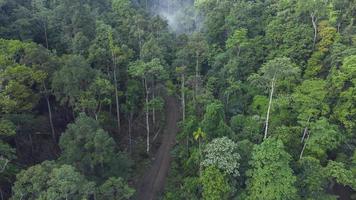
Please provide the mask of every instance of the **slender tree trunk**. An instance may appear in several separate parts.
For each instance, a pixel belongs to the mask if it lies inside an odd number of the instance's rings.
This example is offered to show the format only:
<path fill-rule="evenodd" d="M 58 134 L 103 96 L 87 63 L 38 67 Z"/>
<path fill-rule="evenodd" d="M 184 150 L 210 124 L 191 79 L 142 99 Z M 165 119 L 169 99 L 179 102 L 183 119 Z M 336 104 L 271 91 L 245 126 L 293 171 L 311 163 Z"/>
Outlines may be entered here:
<path fill-rule="evenodd" d="M 265 127 L 264 139 L 268 138 L 267 137 L 268 132 L 269 120 L 271 108 L 273 97 L 274 90 L 275 84 L 275 75 L 272 80 L 271 86 L 271 90 L 270 94 L 268 107 L 267 114 L 266 118 Z"/>
<path fill-rule="evenodd" d="M 145 101 L 146 101 L 146 130 L 147 134 L 146 141 L 147 148 L 146 149 L 147 153 L 149 153 L 150 147 L 150 134 L 149 117 L 149 109 L 148 105 L 149 101 L 149 93 L 147 84 L 147 80 L 145 78 L 144 81 L 146 93 Z"/>
<path fill-rule="evenodd" d="M 181 96 L 182 112 L 182 118 L 183 124 L 185 123 L 186 113 L 185 108 L 186 110 L 185 106 L 186 108 L 185 101 L 185 75 L 186 74 L 182 73 L 181 78 L 182 79 L 181 84 Z M 189 149 L 189 135 L 187 135 L 186 138 L 186 145 L 188 151 Z"/>
<path fill-rule="evenodd" d="M 226 96 L 226 102 L 225 111 L 227 114 L 229 102 L 230 92 L 228 92 Z"/>
<path fill-rule="evenodd" d="M 46 48 L 49 49 L 48 37 L 47 32 L 47 26 L 45 22 L 43 22 L 44 33 L 45 37 Z"/>
<path fill-rule="evenodd" d="M 45 97 L 47 105 L 49 117 L 50 126 L 51 126 L 52 137 L 54 141 L 55 143 L 56 141 L 56 135 L 54 127 L 52 115 L 52 111 L 49 99 L 47 92 L 47 89 L 45 83 L 43 83 L 43 85 L 45 92 Z"/>
<path fill-rule="evenodd" d="M 317 19 L 315 15 L 314 14 L 313 12 L 311 15 L 311 18 L 314 30 L 313 45 L 313 51 L 314 51 L 316 43 L 318 30 L 317 29 Z"/>
<path fill-rule="evenodd" d="M 152 111 L 152 115 L 153 125 L 155 125 L 156 120 L 155 109 L 155 105 L 153 105 Z M 154 88 L 155 88 L 154 84 L 154 80 L 153 83 L 152 98 L 154 101 L 155 97 L 155 93 Z"/>
<path fill-rule="evenodd" d="M 93 195 L 93 199 L 96 200 L 97 200 L 96 196 L 96 192 L 94 191 Z"/>
<path fill-rule="evenodd" d="M 303 134 L 301 141 L 302 143 L 304 141 L 306 134 L 307 136 L 308 130 L 308 125 L 306 125 L 304 129 Z M 307 122 L 307 124 L 309 124 L 310 118 L 310 117 L 309 115 Z"/>
<path fill-rule="evenodd" d="M 129 143 L 129 151 L 131 154 L 132 150 L 132 136 L 131 134 L 132 130 L 132 126 L 133 114 L 131 110 L 130 115 L 128 119 L 128 126 L 130 127 L 128 127 Z"/>
<path fill-rule="evenodd" d="M 43 86 L 45 90 L 45 97 L 47 104 L 48 111 L 49 115 L 50 126 L 51 126 L 52 137 L 54 141 L 55 143 L 56 141 L 56 136 L 54 127 L 53 122 L 52 115 L 52 111 L 48 95 L 47 94 L 47 89 L 45 83 L 43 83 Z M 46 22 L 43 22 L 44 33 L 46 46 L 47 51 L 49 48 L 48 38 L 47 31 L 47 26 Z"/>
<path fill-rule="evenodd" d="M 199 147 L 199 163 L 201 163 L 202 154 L 201 149 L 201 138 L 198 139 Z M 199 175 L 201 178 L 202 170 L 202 165 L 199 165 Z"/>
<path fill-rule="evenodd" d="M 99 102 L 99 103 L 97 107 L 96 111 L 94 111 L 95 119 L 98 120 L 98 117 L 101 111 L 101 109 L 102 105 L 100 101 Z"/>
<path fill-rule="evenodd" d="M 198 87 L 199 73 L 199 55 L 200 54 L 196 53 L 196 59 L 195 74 L 195 81 L 194 96 L 194 101 L 196 105 L 196 103 L 197 99 L 196 101 L 198 91 Z"/>
<path fill-rule="evenodd" d="M 52 136 L 53 140 L 56 141 L 56 135 L 53 122 L 51 107 L 50 102 L 48 96 L 45 97 L 47 104 L 49 116 L 49 119 L 51 128 Z"/>
<path fill-rule="evenodd" d="M 0 159 L 0 160 L 6 162 L 2 165 L 4 166 L 1 166 L 0 173 L 2 173 L 6 170 L 8 163 L 9 165 L 10 160 L 7 159 L 1 156 Z M 1 188 L 0 190 L 1 192 Z"/>
<path fill-rule="evenodd" d="M 121 129 L 120 122 L 120 109 L 118 93 L 117 82 L 116 65 L 116 59 L 114 55 L 114 53 L 112 53 L 114 65 L 113 68 L 114 76 L 113 74 L 114 78 L 115 94 L 116 107 L 117 121 L 118 133 L 120 133 L 120 127 Z"/>
<path fill-rule="evenodd" d="M 73 119 L 76 119 L 74 106 L 71 106 L 72 110 L 71 108 L 72 114 Z"/>
<path fill-rule="evenodd" d="M 1 200 L 4 200 L 3 193 L 2 189 L 0 189 L 0 194 Z"/>
<path fill-rule="evenodd" d="M 309 133 L 306 139 L 301 152 L 300 155 L 299 159 L 301 159 L 303 156 L 304 151 L 306 147 L 307 143 L 309 139 Z"/>
<path fill-rule="evenodd" d="M 186 75 L 182 74 L 182 78 L 181 89 L 181 94 L 182 98 L 181 96 L 182 100 L 181 98 L 182 104 L 182 119 L 184 124 L 185 120 L 185 76 Z"/>
<path fill-rule="evenodd" d="M 29 133 L 29 137 L 31 148 L 31 156 L 32 156 L 34 152 L 34 148 L 33 143 L 32 135 L 33 134 Z"/>

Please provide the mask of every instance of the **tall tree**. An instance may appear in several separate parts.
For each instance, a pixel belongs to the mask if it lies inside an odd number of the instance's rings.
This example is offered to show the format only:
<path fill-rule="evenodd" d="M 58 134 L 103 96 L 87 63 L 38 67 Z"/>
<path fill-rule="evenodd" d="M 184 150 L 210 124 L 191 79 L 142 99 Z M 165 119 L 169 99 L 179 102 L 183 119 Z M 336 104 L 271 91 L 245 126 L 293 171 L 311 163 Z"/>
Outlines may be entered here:
<path fill-rule="evenodd" d="M 354 105 L 355 99 L 356 83 L 355 78 L 356 66 L 355 61 L 356 63 L 356 55 L 352 55 L 345 58 L 343 64 L 340 68 L 330 75 L 331 83 L 333 91 L 333 94 L 336 90 L 338 97 L 339 95 L 336 105 L 334 109 L 334 117 L 346 128 L 349 133 L 353 132 L 356 128 L 356 124 L 353 119 L 356 114 L 356 106 Z"/>
<path fill-rule="evenodd" d="M 235 51 L 238 58 L 239 56 L 242 48 L 243 48 L 248 45 L 247 30 L 248 29 L 238 29 L 240 30 L 235 30 L 235 32 L 230 36 L 226 42 L 226 47 Z"/>
<path fill-rule="evenodd" d="M 113 33 L 111 29 L 109 29 L 108 32 L 109 45 L 110 47 L 112 58 L 112 68 L 114 80 L 115 94 L 116 110 L 118 131 L 120 134 L 120 129 L 121 125 L 120 120 L 120 112 L 119 97 L 118 86 L 117 71 L 117 67 L 118 59 L 120 59 L 121 49 L 114 44 Z"/>
<path fill-rule="evenodd" d="M 229 199 L 229 193 L 231 192 L 231 188 L 228 182 L 225 174 L 219 171 L 220 170 L 214 167 L 215 166 L 211 166 L 206 168 L 203 172 L 201 177 L 200 178 L 202 183 L 203 189 L 202 195 L 204 200 L 218 200 Z"/>
<path fill-rule="evenodd" d="M 107 180 L 99 187 L 99 191 L 97 197 L 103 200 L 126 200 L 130 199 L 133 195 L 135 191 L 135 190 L 131 188 L 127 185 L 122 178 L 116 178 L 112 177 Z"/>
<path fill-rule="evenodd" d="M 252 155 L 251 167 L 248 173 L 249 179 L 247 188 L 248 192 L 248 199 L 282 200 L 289 199 L 297 199 L 297 190 L 295 187 L 296 178 L 293 174 L 293 172 L 289 164 L 291 157 L 284 149 L 282 141 L 271 138 L 268 138 L 260 144 L 255 146 Z"/>
<path fill-rule="evenodd" d="M 225 173 L 225 174 L 234 176 L 235 177 L 239 176 L 239 171 L 240 158 L 241 158 L 238 152 L 238 148 L 236 143 L 226 137 L 221 137 L 223 138 L 217 138 L 213 140 L 205 146 L 203 154 L 204 154 L 201 164 L 205 167 L 213 166 Z"/>
<path fill-rule="evenodd" d="M 147 154 L 150 150 L 150 135 L 149 114 L 149 106 L 151 90 L 153 89 L 151 83 L 155 80 L 161 80 L 167 78 L 167 73 L 164 67 L 161 63 L 160 60 L 155 58 L 156 59 L 153 59 L 149 62 L 138 61 L 133 63 L 129 66 L 129 73 L 131 76 L 141 78 L 142 80 L 145 91 L 145 103 L 146 125 L 146 147 Z"/>
<path fill-rule="evenodd" d="M 82 56 L 71 55 L 69 56 L 65 56 L 61 59 L 63 59 L 63 65 L 60 70 L 56 71 L 54 74 L 52 82 L 52 88 L 54 92 L 55 97 L 62 105 L 66 105 L 72 108 L 74 112 L 80 99 L 81 94 L 87 90 L 90 86 L 90 84 L 93 80 L 95 76 L 95 71 L 90 67 L 86 61 Z"/>
<path fill-rule="evenodd" d="M 125 95 L 126 99 L 124 106 L 123 104 L 123 109 L 125 113 L 127 116 L 126 118 L 128 122 L 128 128 L 129 152 L 133 151 L 132 150 L 132 140 L 133 142 L 132 133 L 134 117 L 135 114 L 140 111 L 141 105 L 141 101 L 143 94 L 143 90 L 142 86 L 139 81 L 133 80 L 129 80 L 127 83 L 127 87 Z"/>
<path fill-rule="evenodd" d="M 266 85 L 270 85 L 269 99 L 268 106 L 265 123 L 264 135 L 264 139 L 267 139 L 268 129 L 272 104 L 274 94 L 277 86 L 279 86 L 278 83 L 284 80 L 293 79 L 297 78 L 300 72 L 299 68 L 294 65 L 289 58 L 281 57 L 283 58 L 276 58 L 265 63 L 260 69 L 257 74 L 254 74 L 249 77 L 250 81 L 262 87 L 266 87 Z"/>
<path fill-rule="evenodd" d="M 54 141 L 57 141 L 57 136 L 54 125 L 53 112 L 53 107 L 51 101 L 51 96 L 53 95 L 53 91 L 51 89 L 51 84 L 54 72 L 58 70 L 60 63 L 59 58 L 52 53 L 47 49 L 33 43 L 29 43 L 23 46 L 25 46 L 24 52 L 25 54 L 21 60 L 21 63 L 25 64 L 26 66 L 30 66 L 34 69 L 43 71 L 47 74 L 46 78 L 42 81 L 41 86 L 41 94 L 44 98 L 46 102 L 47 106 L 49 121 L 51 127 L 52 137 Z"/>
<path fill-rule="evenodd" d="M 78 104 L 79 109 L 84 112 L 88 113 L 88 115 L 94 116 L 97 121 L 102 110 L 105 105 L 111 105 L 111 95 L 114 90 L 114 86 L 112 85 L 110 81 L 104 78 L 100 77 L 99 73 L 93 82 L 92 82 L 87 90 L 81 94 Z"/>
<path fill-rule="evenodd" d="M 208 45 L 202 34 L 198 33 L 193 33 L 188 43 L 188 46 L 191 50 L 192 55 L 190 56 L 194 57 L 195 61 L 195 71 L 194 90 L 194 99 L 196 102 L 197 95 L 199 90 L 199 86 L 201 71 L 201 65 L 204 61 L 207 55 Z"/>
<path fill-rule="evenodd" d="M 325 15 L 326 9 L 326 1 L 322 0 L 315 0 L 311 1 L 305 0 L 300 0 L 302 1 L 297 1 L 297 4 L 296 8 L 298 13 L 304 13 L 308 15 L 309 15 L 311 21 L 314 29 L 313 46 L 313 51 L 314 49 L 317 41 L 318 27 L 318 20 Z"/>
<path fill-rule="evenodd" d="M 60 159 L 63 163 L 74 165 L 81 172 L 87 176 L 99 179 L 101 179 L 113 176 L 125 176 L 129 170 L 130 162 L 123 153 L 119 152 L 114 141 L 107 132 L 100 128 L 98 121 L 86 116 L 85 114 L 81 113 L 74 123 L 69 125 L 66 131 L 60 139 L 60 145 L 62 152 Z"/>
<path fill-rule="evenodd" d="M 26 170 L 24 170 L 17 175 L 17 179 L 14 186 L 14 193 L 11 199 L 52 199 L 56 200 L 65 199 L 72 200 L 76 199 L 89 198 L 94 194 L 94 183 L 89 181 L 73 167 L 69 165 L 56 165 L 55 163 L 46 161 L 44 163 L 33 166 Z"/>
<path fill-rule="evenodd" d="M 208 138 L 212 138 L 219 137 L 228 136 L 232 134 L 232 130 L 231 129 L 225 122 L 225 117 L 224 108 L 223 104 L 219 101 L 214 101 L 216 102 L 212 102 L 207 105 L 206 106 L 205 112 L 201 124 L 202 129 L 208 134 Z"/>

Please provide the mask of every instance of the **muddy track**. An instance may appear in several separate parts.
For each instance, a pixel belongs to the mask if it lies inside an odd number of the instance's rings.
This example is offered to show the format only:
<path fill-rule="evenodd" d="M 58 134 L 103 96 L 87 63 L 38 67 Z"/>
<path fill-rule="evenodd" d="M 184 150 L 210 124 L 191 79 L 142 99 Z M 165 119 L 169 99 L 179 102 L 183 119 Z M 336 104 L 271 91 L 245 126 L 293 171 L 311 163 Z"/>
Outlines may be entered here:
<path fill-rule="evenodd" d="M 143 176 L 143 177 L 137 189 L 137 194 L 135 199 L 140 200 L 154 200 L 158 199 L 160 195 L 163 191 L 166 179 L 170 166 L 171 157 L 170 152 L 175 143 L 175 139 L 178 128 L 177 124 L 179 119 L 179 110 L 176 98 L 170 96 L 166 98 L 166 125 L 161 145 L 158 150 L 155 156 L 155 159 L 150 167 Z"/>

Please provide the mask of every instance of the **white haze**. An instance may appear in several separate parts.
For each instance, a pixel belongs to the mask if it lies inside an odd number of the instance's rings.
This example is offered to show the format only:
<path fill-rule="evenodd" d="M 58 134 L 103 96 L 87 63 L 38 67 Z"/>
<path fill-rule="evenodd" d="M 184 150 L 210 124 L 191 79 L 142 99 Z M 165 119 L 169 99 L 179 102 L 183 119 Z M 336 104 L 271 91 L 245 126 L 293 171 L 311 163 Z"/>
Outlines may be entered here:
<path fill-rule="evenodd" d="M 196 12 L 194 5 L 194 0 L 156 0 L 151 8 L 151 12 L 158 15 L 167 20 L 168 24 L 172 30 L 178 34 L 186 33 L 187 34 L 191 33 L 196 30 L 199 29 L 200 25 Z"/>

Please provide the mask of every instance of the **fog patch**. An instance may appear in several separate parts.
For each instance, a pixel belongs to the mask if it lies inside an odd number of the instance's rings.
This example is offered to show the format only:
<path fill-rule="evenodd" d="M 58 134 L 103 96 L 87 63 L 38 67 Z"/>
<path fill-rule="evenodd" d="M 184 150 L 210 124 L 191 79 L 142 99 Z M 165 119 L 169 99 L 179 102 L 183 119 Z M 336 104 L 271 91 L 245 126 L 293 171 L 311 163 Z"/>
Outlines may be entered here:
<path fill-rule="evenodd" d="M 155 0 L 153 5 L 151 8 L 151 13 L 158 15 L 167 20 L 168 24 L 172 31 L 178 34 L 189 34 L 195 31 L 200 29 L 201 23 L 200 17 L 198 16 L 194 6 L 194 0 Z"/>

